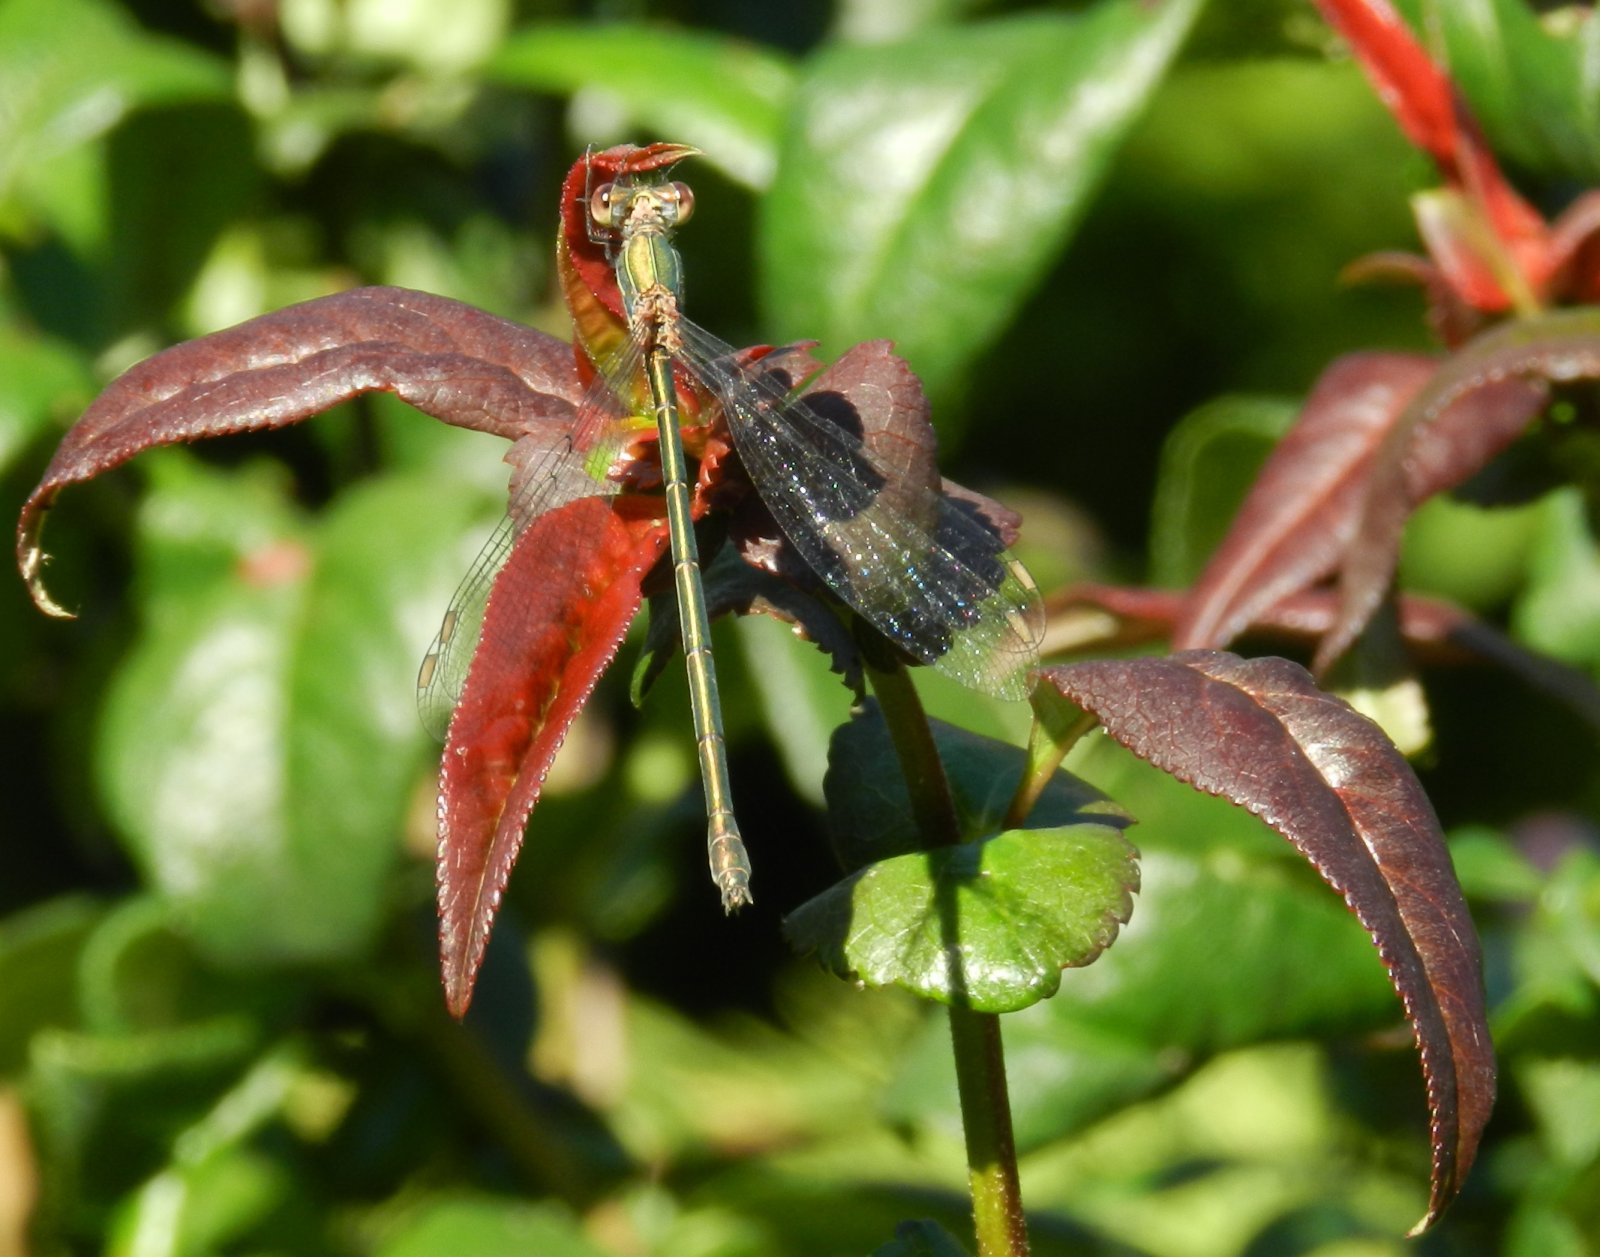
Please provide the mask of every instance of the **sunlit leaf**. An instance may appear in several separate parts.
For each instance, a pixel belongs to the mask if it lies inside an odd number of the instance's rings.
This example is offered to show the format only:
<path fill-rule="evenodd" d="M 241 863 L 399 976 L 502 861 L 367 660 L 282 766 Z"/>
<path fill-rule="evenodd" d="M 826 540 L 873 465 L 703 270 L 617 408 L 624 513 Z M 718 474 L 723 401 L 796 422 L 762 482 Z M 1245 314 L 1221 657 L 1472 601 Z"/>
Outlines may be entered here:
<path fill-rule="evenodd" d="M 1521 0 L 1394 0 L 1416 30 L 1426 30 L 1439 49 L 1444 64 L 1497 146 L 1519 163 L 1548 176 L 1565 176 L 1592 182 L 1600 178 L 1600 107 L 1596 93 L 1595 54 L 1600 45 L 1600 32 L 1592 21 L 1571 21 L 1558 33 Z"/>
<path fill-rule="evenodd" d="M 550 765 L 571 724 L 614 655 L 640 603 L 641 578 L 666 550 L 665 530 L 657 520 L 626 520 L 601 498 L 575 500 L 534 520 L 517 540 L 488 600 L 481 641 L 450 725 L 441 772 L 438 863 L 441 959 L 447 1004 L 457 1016 L 465 1014 L 504 888 Z"/>
<path fill-rule="evenodd" d="M 189 502 L 204 508 L 208 476 L 168 473 L 144 506 L 143 539 L 154 570 L 175 573 L 149 586 L 145 631 L 112 690 L 101 733 L 101 772 L 109 809 L 151 883 L 179 907 L 183 923 L 210 954 L 240 963 L 351 956 L 366 947 L 376 926 L 423 740 L 412 701 L 413 680 L 431 606 L 444 596 L 460 505 L 439 500 L 425 481 L 394 481 L 348 497 L 313 534 L 280 531 L 264 507 L 254 545 L 235 562 L 198 578 L 167 562 L 163 549 L 196 550 Z M 225 527 L 238 532 L 252 503 L 240 493 Z"/>
<path fill-rule="evenodd" d="M 77 147 L 106 133 L 140 105 L 225 97 L 231 83 L 226 64 L 186 44 L 153 35 L 140 28 L 120 6 L 91 0 L 5 0 L 0 5 L 0 116 L 6 123 L 0 130 L 0 229 L 21 226 L 20 216 L 33 208 L 33 189 L 59 159 L 70 160 Z"/>
<path fill-rule="evenodd" d="M 62 489 L 111 469 L 153 446 L 296 423 L 366 391 L 387 391 L 444 421 L 502 436 L 551 439 L 569 421 L 579 388 L 568 348 L 554 338 L 449 299 L 394 288 L 368 288 L 313 300 L 180 345 L 149 358 L 113 381 L 69 432 L 22 510 L 17 531 L 18 563 L 40 608 L 62 614 L 43 589 L 39 537 L 45 515 Z"/>
<path fill-rule="evenodd" d="M 788 914 L 784 932 L 798 951 L 813 951 L 832 972 L 870 986 L 897 985 L 930 999 L 983 1012 L 1010 1012 L 1049 997 L 1059 986 L 1062 967 L 1088 965 L 1110 943 L 1133 909 L 1131 893 L 1138 885 L 1136 854 L 1117 827 L 1087 824 L 1056 829 L 1011 830 L 989 838 L 886 859 L 869 866 Z"/>
<path fill-rule="evenodd" d="M 1100 718 L 1108 733 L 1136 754 L 1188 784 L 1245 806 L 1287 837 L 1344 898 L 1374 939 L 1418 1038 L 1432 1119 L 1433 1171 L 1429 1208 L 1418 1229 L 1431 1224 L 1454 1197 L 1473 1160 L 1494 1099 L 1495 1061 L 1486 1024 L 1479 945 L 1431 806 L 1405 761 L 1372 722 L 1316 687 L 1302 668 L 1279 659 L 1246 661 L 1218 652 L 1190 652 L 1169 658 L 1095 662 L 1045 669 L 1044 679 Z"/>
<path fill-rule="evenodd" d="M 766 305 L 780 337 L 818 337 L 828 353 L 873 337 L 892 337 L 936 398 L 947 393 L 975 357 L 997 336 L 1085 209 L 1125 134 L 1160 80 L 1199 8 L 1193 0 L 1171 0 L 1156 7 L 1127 0 L 1104 0 L 1081 14 L 1028 16 L 932 31 L 895 45 L 829 49 L 806 66 L 770 196 L 764 201 L 760 240 Z"/>

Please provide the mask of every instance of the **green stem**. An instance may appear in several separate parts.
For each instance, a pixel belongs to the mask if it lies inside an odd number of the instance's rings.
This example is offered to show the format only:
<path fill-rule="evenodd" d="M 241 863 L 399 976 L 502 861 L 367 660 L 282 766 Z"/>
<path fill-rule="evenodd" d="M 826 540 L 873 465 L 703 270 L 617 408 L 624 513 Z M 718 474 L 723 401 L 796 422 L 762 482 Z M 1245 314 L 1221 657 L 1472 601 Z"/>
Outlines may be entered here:
<path fill-rule="evenodd" d="M 956 1067 L 979 1257 L 1025 1257 L 1029 1250 L 1027 1226 L 1020 1191 L 999 1016 L 952 1006 L 948 1010 Z"/>
<path fill-rule="evenodd" d="M 868 659 L 865 665 L 907 783 L 914 818 L 928 847 L 956 845 L 961 840 L 959 823 L 947 781 L 930 726 L 908 671 L 898 664 L 881 669 Z"/>
<path fill-rule="evenodd" d="M 1007 830 L 1023 827 L 1042 793 L 1054 776 L 1065 757 L 1080 738 L 1097 726 L 1098 720 L 1093 714 L 1083 713 L 1073 720 L 1063 723 L 1059 709 L 1052 706 L 1037 711 L 1031 732 L 1024 772 L 1001 826 Z"/>
<path fill-rule="evenodd" d="M 948 1010 L 968 1161 L 969 1180 L 979 1257 L 1026 1257 L 1029 1249 L 1026 1221 L 1021 1199 L 1000 1029 L 999 1017 L 952 1005 Z M 929 846 L 952 845 L 960 841 L 959 821 L 927 718 L 908 673 L 898 665 L 881 669 L 868 659 L 866 667 L 907 782 L 914 817 Z"/>

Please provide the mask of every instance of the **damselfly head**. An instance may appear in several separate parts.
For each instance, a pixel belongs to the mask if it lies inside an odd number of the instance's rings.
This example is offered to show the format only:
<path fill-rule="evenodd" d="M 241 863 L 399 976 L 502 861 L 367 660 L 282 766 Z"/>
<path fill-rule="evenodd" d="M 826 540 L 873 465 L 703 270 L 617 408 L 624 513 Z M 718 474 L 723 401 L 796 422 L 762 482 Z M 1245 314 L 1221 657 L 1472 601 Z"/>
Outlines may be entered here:
<path fill-rule="evenodd" d="M 670 230 L 689 219 L 693 212 L 694 198 L 688 185 L 679 181 L 660 183 L 624 179 L 600 185 L 589 194 L 588 209 L 591 228 L 605 234 L 596 238 L 608 240 L 631 225 L 636 229 Z"/>

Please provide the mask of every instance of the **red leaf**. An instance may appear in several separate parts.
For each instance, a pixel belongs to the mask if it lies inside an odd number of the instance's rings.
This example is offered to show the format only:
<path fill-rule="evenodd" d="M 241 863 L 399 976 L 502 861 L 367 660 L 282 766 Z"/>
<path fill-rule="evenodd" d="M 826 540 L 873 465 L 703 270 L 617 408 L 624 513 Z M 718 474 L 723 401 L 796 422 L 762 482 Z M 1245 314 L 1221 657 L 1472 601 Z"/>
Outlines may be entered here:
<path fill-rule="evenodd" d="M 1551 287 L 1572 304 L 1593 304 L 1600 300 L 1600 192 L 1590 191 L 1578 195 L 1553 223 L 1551 251 L 1556 273 Z"/>
<path fill-rule="evenodd" d="M 1319 379 L 1296 422 L 1268 458 L 1223 541 L 1194 586 L 1173 634 L 1174 649 L 1221 647 L 1285 597 L 1319 581 L 1334 570 L 1357 527 L 1374 456 L 1384 436 L 1438 368 L 1438 359 L 1412 354 L 1361 353 L 1336 360 Z"/>
<path fill-rule="evenodd" d="M 367 391 L 387 391 L 442 421 L 515 439 L 530 433 L 554 435 L 570 427 L 580 391 L 571 348 L 557 339 L 455 301 L 406 289 L 377 287 L 353 290 L 287 308 L 156 354 L 113 381 L 67 434 L 20 516 L 17 535 L 18 563 L 37 606 L 53 615 L 68 615 L 43 589 L 39 535 L 46 512 L 62 488 L 109 470 L 149 447 L 293 424 Z"/>
<path fill-rule="evenodd" d="M 1443 600 L 1403 593 L 1396 599 L 1400 634 L 1409 654 L 1421 664 L 1448 666 L 1491 662 L 1565 705 L 1588 723 L 1600 729 L 1600 687 L 1583 671 L 1527 649 L 1462 608 Z M 1184 594 L 1180 591 L 1079 582 L 1061 589 L 1047 600 L 1050 630 L 1041 650 L 1058 657 L 1075 653 L 1106 653 L 1169 638 L 1171 626 L 1183 609 Z M 1329 633 L 1338 615 L 1338 590 L 1323 588 L 1290 594 L 1250 624 L 1245 632 L 1257 641 L 1304 646 Z"/>
<path fill-rule="evenodd" d="M 1519 197 L 1504 178 L 1482 134 L 1448 74 L 1430 58 L 1386 0 L 1316 0 L 1326 20 L 1347 40 L 1383 101 L 1411 141 L 1432 157 L 1448 181 L 1483 209 L 1484 218 L 1535 291 L 1542 291 L 1551 271 L 1548 230 L 1539 214 Z M 1494 309 L 1504 309 L 1511 303 L 1497 284 Z"/>
<path fill-rule="evenodd" d="M 1429 1206 L 1416 1231 L 1432 1224 L 1456 1194 L 1473 1160 L 1495 1096 L 1495 1063 L 1486 1022 L 1479 945 L 1433 811 L 1410 767 L 1371 721 L 1317 688 L 1305 670 L 1282 659 L 1243 660 L 1221 652 L 1195 651 L 1167 658 L 1096 661 L 1044 669 L 1040 675 L 1064 696 L 1098 717 L 1110 735 L 1132 752 L 1185 783 L 1243 806 L 1289 839 L 1348 904 L 1373 938 L 1418 1039 L 1430 1111 L 1433 1160 Z"/>
<path fill-rule="evenodd" d="M 628 519 L 604 499 L 588 498 L 569 503 L 536 519 L 520 534 L 489 599 L 479 644 L 450 727 L 442 764 L 437 868 L 442 973 L 448 1007 L 457 1018 L 465 1014 L 501 896 L 548 769 L 571 724 L 615 654 L 640 602 L 640 581 L 666 548 L 665 528 L 655 519 Z"/>
<path fill-rule="evenodd" d="M 1449 359 L 1395 420 L 1371 464 L 1366 492 L 1341 572 L 1341 613 L 1317 650 L 1318 670 L 1332 662 L 1356 639 L 1387 591 L 1396 566 L 1401 533 L 1412 507 L 1429 496 L 1463 483 L 1514 441 L 1549 401 L 1550 384 L 1600 378 L 1600 311 L 1571 308 L 1502 324 L 1476 337 Z"/>

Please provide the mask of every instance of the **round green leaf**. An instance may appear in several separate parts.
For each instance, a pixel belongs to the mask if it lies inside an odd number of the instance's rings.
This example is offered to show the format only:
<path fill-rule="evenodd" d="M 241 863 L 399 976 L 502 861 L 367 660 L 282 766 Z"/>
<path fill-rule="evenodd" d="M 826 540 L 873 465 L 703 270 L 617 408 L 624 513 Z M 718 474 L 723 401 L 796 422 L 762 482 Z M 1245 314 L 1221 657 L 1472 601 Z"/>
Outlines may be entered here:
<path fill-rule="evenodd" d="M 824 784 L 829 810 L 829 825 L 836 856 L 844 868 L 852 871 L 886 858 L 924 850 L 927 841 L 917 829 L 901 767 L 876 704 L 869 703 L 835 732 L 828 747 L 829 768 Z M 1023 771 L 1025 753 L 1018 747 L 935 720 L 930 722 L 958 816 L 960 833 L 970 838 L 998 831 Z M 1055 772 L 1027 819 L 1035 827 L 1064 827 L 1086 822 L 1123 826 L 1131 822 L 1126 812 L 1094 787 L 1064 771 Z"/>
<path fill-rule="evenodd" d="M 1062 967 L 1087 965 L 1106 948 L 1129 917 L 1138 880 L 1137 854 L 1116 827 L 1081 823 L 1057 828 L 1008 831 L 986 840 L 894 857 L 864 868 L 798 908 L 785 921 L 786 935 L 798 951 L 814 951 L 829 970 L 871 986 L 898 985 L 929 999 L 986 1012 L 1015 1012 L 1056 992 Z"/>

